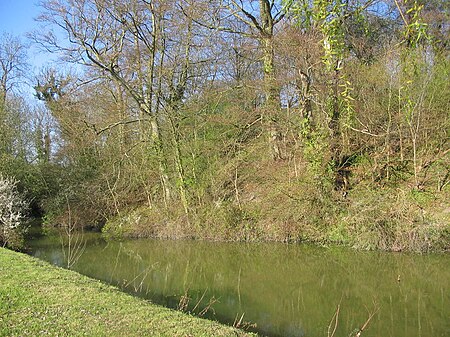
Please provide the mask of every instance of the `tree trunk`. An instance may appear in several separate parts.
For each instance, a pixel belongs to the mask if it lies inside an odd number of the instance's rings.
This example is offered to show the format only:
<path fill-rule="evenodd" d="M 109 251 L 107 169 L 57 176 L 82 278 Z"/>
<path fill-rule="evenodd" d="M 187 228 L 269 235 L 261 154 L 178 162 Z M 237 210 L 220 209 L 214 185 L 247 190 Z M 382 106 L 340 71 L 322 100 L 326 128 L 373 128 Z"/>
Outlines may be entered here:
<path fill-rule="evenodd" d="M 340 133 L 340 118 L 339 95 L 339 82 L 340 74 L 337 68 L 334 73 L 332 81 L 331 110 L 331 119 L 329 123 L 329 128 L 331 132 L 331 140 L 330 145 L 331 159 L 336 165 L 339 161 L 340 153 Z M 338 65 L 335 66 L 338 68 Z"/>
<path fill-rule="evenodd" d="M 181 152 L 181 148 L 179 138 L 178 126 L 175 123 L 172 116 L 171 117 L 170 112 L 168 117 L 171 125 L 173 141 L 175 160 L 175 164 L 178 178 L 178 182 L 180 197 L 184 210 L 187 216 L 189 213 L 189 206 L 187 194 L 186 189 L 186 183 L 182 157 Z"/>
<path fill-rule="evenodd" d="M 170 188 L 169 177 L 167 173 L 167 165 L 164 156 L 163 145 L 161 140 L 160 127 L 157 117 L 153 117 L 151 121 L 152 136 L 153 145 L 157 156 L 159 169 L 160 178 L 163 191 L 164 200 L 166 207 L 171 198 L 171 193 Z"/>
<path fill-rule="evenodd" d="M 266 101 L 268 105 L 272 105 L 274 106 L 279 105 L 279 90 L 276 85 L 275 70 L 274 60 L 274 56 L 273 35 L 263 37 L 261 43 L 263 50 L 264 84 L 264 88 Z"/>
<path fill-rule="evenodd" d="M 276 84 L 274 57 L 273 34 L 273 26 L 269 25 L 265 31 L 267 32 L 261 41 L 263 52 L 264 86 L 266 114 L 265 122 L 268 134 L 272 158 L 276 160 L 282 159 L 282 155 L 280 147 L 281 135 L 278 124 L 278 111 L 280 108 L 280 96 L 279 89 Z"/>

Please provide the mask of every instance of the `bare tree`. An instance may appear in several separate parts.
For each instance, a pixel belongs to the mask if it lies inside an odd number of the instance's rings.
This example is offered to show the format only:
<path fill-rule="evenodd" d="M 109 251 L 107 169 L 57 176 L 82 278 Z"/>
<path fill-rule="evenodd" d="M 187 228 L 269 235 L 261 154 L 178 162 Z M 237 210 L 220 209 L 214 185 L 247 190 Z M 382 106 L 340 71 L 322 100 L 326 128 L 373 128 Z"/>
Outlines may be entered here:
<path fill-rule="evenodd" d="M 161 56 L 160 29 L 161 22 L 166 6 L 162 3 L 149 2 L 136 0 L 127 2 L 121 1 L 87 1 L 83 2 L 68 0 L 48 1 L 43 4 L 46 11 L 39 20 L 61 28 L 69 40 L 69 44 L 57 41 L 55 33 L 50 31 L 43 35 L 35 33 L 33 39 L 49 50 L 63 53 L 66 59 L 94 68 L 119 83 L 135 102 L 140 112 L 139 122 L 142 126 L 141 131 L 147 133 L 144 120 L 149 121 L 151 132 L 149 136 L 158 159 L 161 184 L 166 202 L 171 198 L 168 171 L 165 152 L 165 142 L 161 130 L 162 119 L 159 113 L 160 102 L 155 96 L 158 86 L 156 75 L 156 69 L 160 61 Z"/>
<path fill-rule="evenodd" d="M 0 152 L 11 152 L 11 139 L 10 135 L 11 131 L 8 127 L 8 97 L 22 79 L 27 67 L 26 60 L 26 51 L 25 47 L 18 38 L 6 34 L 0 37 Z"/>
<path fill-rule="evenodd" d="M 4 111 L 7 93 L 10 92 L 23 76 L 27 67 L 26 58 L 26 48 L 17 37 L 5 34 L 0 39 L 0 113 Z"/>
<path fill-rule="evenodd" d="M 262 67 L 263 80 L 264 82 L 263 88 L 265 99 L 265 111 L 263 119 L 267 128 L 270 147 L 273 158 L 279 160 L 282 156 L 279 141 L 281 137 L 279 129 L 277 125 L 277 115 L 280 108 L 280 89 L 277 84 L 274 46 L 275 34 L 275 27 L 284 19 L 288 9 L 281 1 L 271 0 L 250 0 L 246 1 L 226 0 L 222 0 L 212 6 L 210 2 L 203 4 L 203 10 L 210 13 L 211 20 L 207 21 L 200 19 L 195 20 L 199 25 L 222 32 L 226 34 L 240 35 L 257 40 L 262 54 L 259 60 Z"/>
<path fill-rule="evenodd" d="M 207 63 L 210 58 L 200 40 L 205 38 L 194 34 L 193 21 L 182 13 L 178 2 L 136 0 L 130 1 L 87 1 L 59 0 L 43 2 L 45 11 L 38 20 L 61 29 L 68 39 L 69 43 L 58 41 L 55 32 L 49 31 L 45 34 L 33 33 L 33 39 L 48 50 L 60 53 L 66 60 L 84 65 L 90 68 L 92 73 L 97 73 L 99 80 L 113 82 L 122 96 L 126 95 L 133 100 L 133 106 L 128 106 L 129 110 L 136 108 L 139 112 L 139 116 L 119 116 L 119 121 L 97 131 L 101 133 L 111 128 L 131 123 L 139 123 L 140 140 L 150 144 L 149 149 L 157 158 L 161 186 L 166 204 L 173 198 L 173 185 L 177 186 L 182 204 L 187 214 L 188 200 L 178 130 L 181 110 L 190 93 L 198 93 L 201 89 L 196 83 L 208 68 Z M 172 172 L 176 174 L 177 184 L 172 183 L 170 176 Z"/>

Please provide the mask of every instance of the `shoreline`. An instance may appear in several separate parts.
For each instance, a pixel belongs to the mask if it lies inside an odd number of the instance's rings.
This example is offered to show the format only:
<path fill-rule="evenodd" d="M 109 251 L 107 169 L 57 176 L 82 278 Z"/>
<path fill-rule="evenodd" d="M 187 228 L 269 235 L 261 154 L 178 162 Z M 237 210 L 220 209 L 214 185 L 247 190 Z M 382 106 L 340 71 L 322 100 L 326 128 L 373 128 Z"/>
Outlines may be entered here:
<path fill-rule="evenodd" d="M 42 335 L 91 336 L 250 336 L 257 336 L 222 324 L 193 316 L 157 305 L 123 292 L 115 287 L 90 278 L 73 271 L 57 267 L 24 254 L 0 248 L 0 336 Z"/>

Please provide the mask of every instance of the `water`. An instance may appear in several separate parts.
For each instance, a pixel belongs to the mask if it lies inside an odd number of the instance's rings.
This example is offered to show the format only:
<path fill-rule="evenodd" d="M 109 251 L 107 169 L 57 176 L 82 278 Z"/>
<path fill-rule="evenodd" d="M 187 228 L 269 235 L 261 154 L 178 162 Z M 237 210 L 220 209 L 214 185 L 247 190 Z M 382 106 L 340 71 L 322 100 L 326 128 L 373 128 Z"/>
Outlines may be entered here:
<path fill-rule="evenodd" d="M 423 255 L 371 252 L 358 252 L 342 248 L 321 248 L 304 245 L 224 243 L 214 243 L 190 241 L 164 241 L 147 239 L 105 242 L 98 233 L 86 233 L 83 238 L 87 242 L 85 252 L 72 268 L 78 272 L 118 286 L 127 291 L 170 307 L 184 306 L 186 310 L 212 318 L 231 325 L 243 316 L 241 325 L 254 326 L 249 329 L 270 336 L 330 336 L 336 322 L 330 323 L 338 308 L 336 336 L 354 336 L 373 313 L 373 317 L 360 336 L 412 337 L 450 336 L 450 255 Z M 62 250 L 59 236 L 47 236 L 33 239 L 29 242 L 33 255 L 57 265 L 63 266 L 67 264 Z"/>

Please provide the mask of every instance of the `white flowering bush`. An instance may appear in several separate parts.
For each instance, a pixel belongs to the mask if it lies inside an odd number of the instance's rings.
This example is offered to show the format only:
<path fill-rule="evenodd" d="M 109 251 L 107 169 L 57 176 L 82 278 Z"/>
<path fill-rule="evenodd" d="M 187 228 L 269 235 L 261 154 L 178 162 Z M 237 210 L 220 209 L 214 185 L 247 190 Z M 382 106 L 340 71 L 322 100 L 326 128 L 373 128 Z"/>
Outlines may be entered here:
<path fill-rule="evenodd" d="M 3 176 L 0 172 L 0 245 L 5 246 L 7 245 L 13 248 L 19 248 L 26 229 L 25 224 L 25 214 L 28 208 L 28 204 L 27 203 L 17 189 L 17 181 L 13 178 Z"/>

